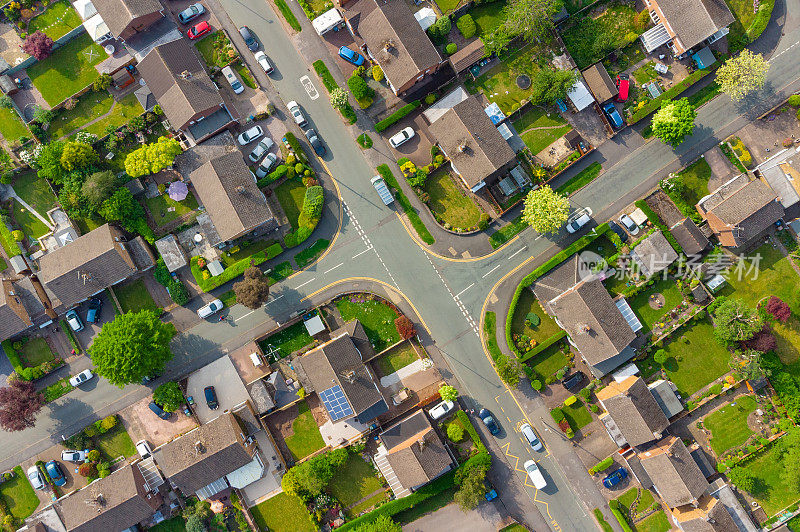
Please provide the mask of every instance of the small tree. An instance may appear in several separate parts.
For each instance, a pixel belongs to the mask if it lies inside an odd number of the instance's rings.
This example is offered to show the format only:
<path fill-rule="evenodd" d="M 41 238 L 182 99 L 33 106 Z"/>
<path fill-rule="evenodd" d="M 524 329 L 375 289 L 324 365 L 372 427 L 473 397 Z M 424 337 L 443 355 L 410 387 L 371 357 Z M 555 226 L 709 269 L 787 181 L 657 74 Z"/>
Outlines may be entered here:
<path fill-rule="evenodd" d="M 654 355 L 653 359 L 657 364 L 662 365 L 666 362 L 668 356 L 665 350 L 661 349 L 658 349 Z"/>
<path fill-rule="evenodd" d="M 374 91 L 361 76 L 353 75 L 348 80 L 348 86 L 357 100 L 361 100 L 370 98 L 374 95 Z"/>
<path fill-rule="evenodd" d="M 50 55 L 54 43 L 51 38 L 41 31 L 38 30 L 27 36 L 23 42 L 22 46 L 22 50 L 26 53 L 34 57 L 38 61 L 42 61 Z"/>
<path fill-rule="evenodd" d="M 99 92 L 107 90 L 111 84 L 112 80 L 111 74 L 104 73 L 94 80 L 92 87 L 94 91 Z"/>
<path fill-rule="evenodd" d="M 760 331 L 756 333 L 753 337 L 745 341 L 741 342 L 741 345 L 747 349 L 756 351 L 762 353 L 773 351 L 777 348 L 777 341 L 772 332 L 769 326 L 765 324 Z"/>
<path fill-rule="evenodd" d="M 43 108 L 42 106 L 36 105 L 34 109 L 32 121 L 40 124 L 43 126 L 47 125 L 51 123 L 54 117 L 54 113 L 50 110 Z"/>
<path fill-rule="evenodd" d="M 755 479 L 749 471 L 741 467 L 734 467 L 727 475 L 730 481 L 739 488 L 748 492 L 752 492 L 755 487 Z"/>
<path fill-rule="evenodd" d="M 442 385 L 439 389 L 439 393 L 442 400 L 447 401 L 454 402 L 457 398 L 459 394 L 457 389 L 455 387 L 448 385 Z"/>
<path fill-rule="evenodd" d="M 382 82 L 383 81 L 385 76 L 383 71 L 381 67 L 377 64 L 372 67 L 372 75 L 374 80 L 378 82 Z"/>
<path fill-rule="evenodd" d="M 95 208 L 99 208 L 102 203 L 111 196 L 117 186 L 117 178 L 115 174 L 109 170 L 93 173 L 87 177 L 82 186 L 81 190 L 82 194 Z"/>
<path fill-rule="evenodd" d="M 572 70 L 563 70 L 550 67 L 544 67 L 537 70 L 532 79 L 530 100 L 535 104 L 549 104 L 553 103 L 558 99 L 564 99 L 575 84 L 579 75 L 578 73 Z"/>
<path fill-rule="evenodd" d="M 683 98 L 676 101 L 666 100 L 662 102 L 660 110 L 655 113 L 652 119 L 652 128 L 653 134 L 664 142 L 673 146 L 677 146 L 683 142 L 686 136 L 691 135 L 697 114 L 695 107 L 689 103 L 688 98 Z"/>
<path fill-rule="evenodd" d="M 184 395 L 178 383 L 176 382 L 168 382 L 160 385 L 154 390 L 153 397 L 153 401 L 163 408 L 166 412 L 173 412 L 179 409 L 183 404 L 185 400 Z"/>
<path fill-rule="evenodd" d="M 403 339 L 408 339 L 414 336 L 416 332 L 413 322 L 409 318 L 404 315 L 402 315 L 395 319 L 395 326 L 399 335 Z"/>
<path fill-rule="evenodd" d="M 78 469 L 79 474 L 84 477 L 97 477 L 97 468 L 95 464 L 86 462 L 80 465 Z"/>
<path fill-rule="evenodd" d="M 338 110 L 344 108 L 348 103 L 348 97 L 346 92 L 342 87 L 338 87 L 330 93 L 330 100 L 333 107 Z"/>
<path fill-rule="evenodd" d="M 99 450 L 94 449 L 96 450 L 90 450 L 88 454 L 87 458 L 89 462 L 98 462 L 100 459 L 101 455 L 99 451 Z"/>
<path fill-rule="evenodd" d="M 516 388 L 518 386 L 522 372 L 522 366 L 518 359 L 504 355 L 502 355 L 496 359 L 496 368 L 499 376 L 503 382 L 512 388 Z"/>
<path fill-rule="evenodd" d="M 44 398 L 35 388 L 32 382 L 16 380 L 11 382 L 9 386 L 0 388 L 0 427 L 7 431 L 20 431 L 35 425 L 36 414 L 40 411 L 44 403 Z"/>
<path fill-rule="evenodd" d="M 735 354 L 729 362 L 729 365 L 736 375 L 737 379 L 753 380 L 763 377 L 767 377 L 771 375 L 771 371 L 763 367 L 762 362 L 762 353 L 752 349 L 748 349 L 743 352 L 737 350 Z"/>
<path fill-rule="evenodd" d="M 64 169 L 71 171 L 89 166 L 99 162 L 99 157 L 91 145 L 75 141 L 68 141 L 64 146 L 61 155 L 60 162 Z"/>
<path fill-rule="evenodd" d="M 130 153 L 126 156 L 125 163 L 125 170 L 128 175 L 132 177 L 138 177 L 158 172 L 167 167 L 172 165 L 176 156 L 181 153 L 180 143 L 174 138 L 161 137 L 155 142 L 150 144 L 146 144 Z"/>
<path fill-rule="evenodd" d="M 786 323 L 791 316 L 791 309 L 786 303 L 776 296 L 770 296 L 770 297 L 766 305 L 766 312 L 774 318 L 782 323 Z"/>
<path fill-rule="evenodd" d="M 456 24 L 463 37 L 466 39 L 470 39 L 475 35 L 477 31 L 477 27 L 472 16 L 469 14 L 465 14 L 458 19 Z"/>
<path fill-rule="evenodd" d="M 453 499 L 465 510 L 473 509 L 483 500 L 485 492 L 484 483 L 485 477 L 491 465 L 491 456 L 484 450 L 470 458 L 461 468 L 457 470 L 454 479 L 455 483 L 459 488 Z"/>
<path fill-rule="evenodd" d="M 534 41 L 543 40 L 549 37 L 549 33 L 554 27 L 553 18 L 559 12 L 564 4 L 559 0 L 510 0 L 503 11 L 504 21 L 501 25 L 502 31 L 509 40 L 520 35 L 527 41 Z"/>
<path fill-rule="evenodd" d="M 738 56 L 729 59 L 717 69 L 716 79 L 721 91 L 726 93 L 735 101 L 741 100 L 746 95 L 763 87 L 766 79 L 766 75 L 770 65 L 761 54 L 755 54 L 745 48 Z"/>
<path fill-rule="evenodd" d="M 557 231 L 567 221 L 569 214 L 569 199 L 556 192 L 547 184 L 538 189 L 530 191 L 526 197 L 522 217 L 523 221 L 527 223 L 539 233 L 549 233 Z"/>
<path fill-rule="evenodd" d="M 762 330 L 763 324 L 763 319 L 757 310 L 747 306 L 741 299 L 726 299 L 716 309 L 714 313 L 714 333 L 716 338 L 724 344 L 729 345 L 748 340 Z"/>
<path fill-rule="evenodd" d="M 464 428 L 459 424 L 455 422 L 451 422 L 451 423 L 447 425 L 447 436 L 452 442 L 457 443 L 463 440 L 465 433 Z"/>
<path fill-rule="evenodd" d="M 266 301 L 269 295 L 269 283 L 267 278 L 261 270 L 257 267 L 248 267 L 244 273 L 243 280 L 233 284 L 233 289 L 236 295 L 238 302 L 253 310 L 260 308 Z"/>

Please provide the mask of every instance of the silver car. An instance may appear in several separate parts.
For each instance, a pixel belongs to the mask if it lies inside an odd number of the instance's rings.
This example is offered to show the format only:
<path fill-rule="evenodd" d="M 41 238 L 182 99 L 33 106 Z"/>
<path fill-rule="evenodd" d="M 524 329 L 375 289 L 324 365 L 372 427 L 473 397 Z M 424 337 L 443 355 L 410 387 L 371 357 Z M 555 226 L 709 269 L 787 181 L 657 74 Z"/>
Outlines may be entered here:
<path fill-rule="evenodd" d="M 32 465 L 34 466 L 29 467 L 26 474 L 29 481 L 34 489 L 43 490 L 46 486 L 43 476 L 36 465 Z"/>
<path fill-rule="evenodd" d="M 63 450 L 61 453 L 61 460 L 68 462 L 81 463 L 86 461 L 88 456 L 89 450 Z"/>
<path fill-rule="evenodd" d="M 240 134 L 237 138 L 239 144 L 243 146 L 263 136 L 264 132 L 261 126 L 256 125 L 244 132 Z"/>
<path fill-rule="evenodd" d="M 639 231 L 639 226 L 635 224 L 635 223 L 629 215 L 624 214 L 619 217 L 620 222 L 632 235 L 636 235 Z"/>
<path fill-rule="evenodd" d="M 259 142 L 253 150 L 248 156 L 251 162 L 255 163 L 259 161 L 274 145 L 273 140 L 269 137 L 265 137 L 259 141 Z"/>
<path fill-rule="evenodd" d="M 289 101 L 287 104 L 288 109 L 292 116 L 296 124 L 301 127 L 305 127 L 308 123 L 306 118 L 296 101 Z"/>
<path fill-rule="evenodd" d="M 273 71 L 273 67 L 266 55 L 264 51 L 259 51 L 254 54 L 255 59 L 267 75 Z"/>
<path fill-rule="evenodd" d="M 269 153 L 262 161 L 256 170 L 256 177 L 259 179 L 266 177 L 275 165 L 277 161 L 277 155 L 273 153 Z"/>

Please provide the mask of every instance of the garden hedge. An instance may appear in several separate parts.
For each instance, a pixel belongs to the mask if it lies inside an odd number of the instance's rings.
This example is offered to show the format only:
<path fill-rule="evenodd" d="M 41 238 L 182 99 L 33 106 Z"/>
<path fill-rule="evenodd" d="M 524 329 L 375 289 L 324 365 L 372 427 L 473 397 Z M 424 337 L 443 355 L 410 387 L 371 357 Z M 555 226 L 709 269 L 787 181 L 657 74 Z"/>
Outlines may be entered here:
<path fill-rule="evenodd" d="M 669 229 L 666 225 L 662 223 L 660 219 L 644 200 L 637 200 L 634 205 L 643 211 L 653 226 L 661 230 L 666 239 L 674 250 L 680 255 L 683 254 L 683 250 L 669 230 Z"/>
<path fill-rule="evenodd" d="M 760 2 L 757 13 L 750 26 L 746 30 L 747 35 L 751 42 L 757 39 L 764 31 L 770 21 L 775 2 L 774 0 L 764 0 Z"/>
<path fill-rule="evenodd" d="M 714 68 L 706 68 L 695 71 L 656 98 L 649 101 L 639 109 L 632 113 L 628 120 L 628 125 L 634 124 L 660 108 L 662 101 L 675 98 L 704 77 L 714 71 Z"/>
<path fill-rule="evenodd" d="M 599 462 L 589 470 L 590 474 L 593 474 L 604 471 L 613 465 L 614 461 L 613 457 L 610 456 L 605 459 Z"/>
<path fill-rule="evenodd" d="M 62 329 L 65 333 L 69 341 L 76 353 L 80 353 L 83 351 L 78 342 L 71 328 L 65 320 L 61 318 L 60 323 Z"/>
<path fill-rule="evenodd" d="M 375 128 L 376 132 L 381 132 L 407 115 L 419 107 L 422 103 L 419 99 L 402 107 L 383 120 L 376 123 Z"/>
<path fill-rule="evenodd" d="M 533 349 L 524 354 L 520 359 L 521 362 L 524 362 L 532 358 L 538 354 L 558 341 L 562 339 L 568 334 L 562 329 L 557 332 L 542 342 Z"/>
<path fill-rule="evenodd" d="M 265 177 L 258 180 L 256 185 L 260 188 L 262 188 L 273 182 L 274 182 L 283 177 L 287 174 L 288 170 L 287 166 L 283 164 L 277 166 L 275 170 L 274 170 Z"/>
<path fill-rule="evenodd" d="M 23 375 L 23 366 L 20 359 L 18 352 L 13 348 L 11 340 L 7 339 L 0 342 L 0 343 L 7 356 L 7 357 L 16 373 L 21 376 Z"/>
<path fill-rule="evenodd" d="M 599 508 L 595 508 L 593 511 L 594 515 L 604 532 L 613 532 L 613 527 L 606 521 L 604 516 Z"/>
<path fill-rule="evenodd" d="M 286 248 L 294 247 L 300 244 L 309 238 L 318 224 L 321 217 L 322 209 L 324 202 L 324 191 L 321 186 L 315 185 L 306 189 L 303 205 L 298 220 L 298 228 L 294 231 L 287 233 L 284 237 L 284 244 Z"/>
<path fill-rule="evenodd" d="M 300 161 L 304 163 L 308 163 L 308 158 L 305 152 L 299 142 L 295 136 L 292 132 L 287 132 L 283 138 L 290 147 Z"/>
<path fill-rule="evenodd" d="M 313 62 L 313 67 L 316 73 L 317 73 L 326 89 L 330 92 L 339 87 L 338 85 L 327 67 L 322 59 Z"/>
<path fill-rule="evenodd" d="M 2 244 L 9 258 L 20 255 L 22 255 L 22 251 L 18 244 L 14 239 L 11 231 L 7 226 L 5 222 L 5 216 L 0 223 L 0 237 L 2 240 Z"/>
<path fill-rule="evenodd" d="M 429 245 L 433 244 L 435 240 L 421 219 L 411 203 L 403 192 L 387 164 L 382 164 L 376 169 L 389 187 L 394 190 L 396 200 L 400 204 L 415 230 L 422 241 Z"/>
<path fill-rule="evenodd" d="M 190 263 L 191 271 L 201 290 L 208 292 L 234 279 L 243 274 L 246 269 L 252 265 L 256 266 L 268 260 L 265 249 L 248 257 L 242 259 L 236 262 L 224 270 L 222 274 L 204 279 L 201 268 L 197 264 L 199 257 L 192 257 Z"/>
<path fill-rule="evenodd" d="M 619 508 L 619 503 L 617 499 L 613 499 L 609 502 L 609 506 L 614 516 L 617 520 L 624 532 L 633 532 L 627 520 L 622 513 Z"/>
<path fill-rule="evenodd" d="M 479 451 L 487 451 L 481 440 L 474 426 L 469 418 L 463 410 L 459 410 L 456 412 L 456 416 L 469 435 L 472 441 L 476 447 Z"/>

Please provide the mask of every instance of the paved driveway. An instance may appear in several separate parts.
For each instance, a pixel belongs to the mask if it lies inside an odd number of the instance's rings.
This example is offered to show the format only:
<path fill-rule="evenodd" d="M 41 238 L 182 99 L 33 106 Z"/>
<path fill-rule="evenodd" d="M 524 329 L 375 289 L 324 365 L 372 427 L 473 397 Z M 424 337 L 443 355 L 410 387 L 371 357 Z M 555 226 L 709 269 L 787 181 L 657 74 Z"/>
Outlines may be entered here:
<path fill-rule="evenodd" d="M 249 395 L 240 378 L 233 363 L 228 356 L 224 356 L 190 374 L 187 381 L 187 395 L 192 396 L 195 402 L 193 409 L 201 424 L 207 423 L 227 411 L 249 399 Z M 204 395 L 204 389 L 208 386 L 214 387 L 219 405 L 217 409 L 212 410 L 208 407 Z"/>
<path fill-rule="evenodd" d="M 99 319 L 94 323 L 90 323 L 86 320 L 88 309 L 88 301 L 82 303 L 75 309 L 84 326 L 82 330 L 75 333 L 79 343 L 86 350 L 92 343 L 104 324 L 111 321 L 115 318 L 115 305 L 105 291 L 95 296 L 102 301 L 102 305 Z"/>
<path fill-rule="evenodd" d="M 501 528 L 502 516 L 493 503 L 484 502 L 474 510 L 464 512 L 458 505 L 454 503 L 422 517 L 411 523 L 402 527 L 403 532 L 428 532 L 438 530 L 468 530 L 472 532 L 495 532 Z"/>

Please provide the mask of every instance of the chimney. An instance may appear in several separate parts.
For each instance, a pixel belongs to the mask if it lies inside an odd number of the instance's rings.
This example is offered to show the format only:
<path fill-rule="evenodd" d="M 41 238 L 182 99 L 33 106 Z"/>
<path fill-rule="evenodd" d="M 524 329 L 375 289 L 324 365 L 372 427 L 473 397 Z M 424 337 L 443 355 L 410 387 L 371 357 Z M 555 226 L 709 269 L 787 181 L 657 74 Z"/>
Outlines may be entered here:
<path fill-rule="evenodd" d="M 185 70 L 181 72 L 180 76 L 184 79 L 189 79 L 193 76 L 192 75 L 188 70 Z"/>
<path fill-rule="evenodd" d="M 352 385 L 355 381 L 355 371 L 353 370 L 347 370 L 341 374 L 342 378 L 344 379 Z"/>
<path fill-rule="evenodd" d="M 240 194 L 244 195 L 246 192 L 246 191 L 245 187 L 241 186 L 242 185 L 236 187 L 236 191 Z"/>
<path fill-rule="evenodd" d="M 195 454 L 197 455 L 202 454 L 205 452 L 205 448 L 201 441 L 196 441 L 194 445 Z"/>

